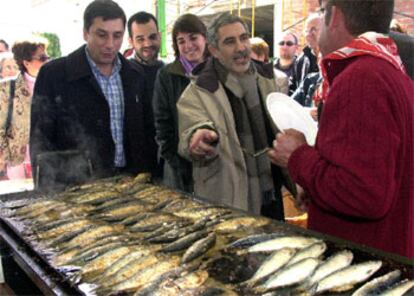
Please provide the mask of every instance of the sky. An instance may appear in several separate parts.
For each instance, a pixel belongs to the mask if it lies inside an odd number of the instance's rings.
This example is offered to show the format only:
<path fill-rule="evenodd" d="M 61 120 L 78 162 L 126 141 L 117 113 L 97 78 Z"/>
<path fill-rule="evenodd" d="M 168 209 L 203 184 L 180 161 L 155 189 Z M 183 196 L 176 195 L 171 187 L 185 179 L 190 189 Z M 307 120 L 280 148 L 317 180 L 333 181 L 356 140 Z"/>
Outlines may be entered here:
<path fill-rule="evenodd" d="M 83 12 L 85 8 L 92 0 L 38 0 L 45 4 L 32 7 L 32 0 L 7 0 L 2 2 L 2 15 L 0 19 L 0 39 L 5 39 L 11 46 L 14 41 L 26 38 L 34 32 L 44 32 L 57 34 L 61 43 L 62 54 L 65 55 L 76 49 L 83 44 L 83 36 L 82 32 L 83 20 Z M 115 0 L 125 11 L 127 18 L 134 13 L 141 10 L 145 10 L 151 12 L 151 5 L 152 1 L 132 0 Z M 123 48 L 126 48 L 128 44 L 125 38 Z"/>

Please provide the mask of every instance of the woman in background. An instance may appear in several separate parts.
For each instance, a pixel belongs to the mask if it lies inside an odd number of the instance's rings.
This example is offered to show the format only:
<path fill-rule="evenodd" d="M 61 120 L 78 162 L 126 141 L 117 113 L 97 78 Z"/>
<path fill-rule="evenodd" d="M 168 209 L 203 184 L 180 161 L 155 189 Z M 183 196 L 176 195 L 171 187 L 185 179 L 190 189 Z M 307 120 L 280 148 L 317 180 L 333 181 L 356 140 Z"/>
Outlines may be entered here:
<path fill-rule="evenodd" d="M 6 173 L 7 179 L 20 179 L 31 178 L 31 170 L 29 152 L 30 109 L 33 90 L 36 78 L 41 67 L 49 58 L 46 53 L 46 40 L 38 39 L 19 41 L 14 44 L 12 48 L 12 52 L 15 60 L 19 68 L 19 74 L 16 79 L 4 81 L 0 85 L 0 171 Z"/>
<path fill-rule="evenodd" d="M 10 52 L 1 52 L 0 55 L 0 82 L 4 80 L 4 79 L 8 79 L 14 77 L 18 74 L 18 67 L 12 53 Z"/>
<path fill-rule="evenodd" d="M 160 148 L 160 156 L 165 160 L 164 169 L 163 183 L 168 186 L 189 192 L 193 192 L 192 169 L 192 164 L 179 156 L 177 152 L 178 140 L 178 121 L 176 104 L 182 93 L 189 83 L 194 68 L 201 63 L 205 61 L 208 52 L 206 48 L 206 28 L 202 21 L 196 16 L 192 14 L 184 14 L 175 21 L 172 32 L 173 46 L 176 58 L 175 61 L 167 65 L 159 71 L 155 84 L 154 91 L 153 105 L 156 133 L 156 140 Z"/>

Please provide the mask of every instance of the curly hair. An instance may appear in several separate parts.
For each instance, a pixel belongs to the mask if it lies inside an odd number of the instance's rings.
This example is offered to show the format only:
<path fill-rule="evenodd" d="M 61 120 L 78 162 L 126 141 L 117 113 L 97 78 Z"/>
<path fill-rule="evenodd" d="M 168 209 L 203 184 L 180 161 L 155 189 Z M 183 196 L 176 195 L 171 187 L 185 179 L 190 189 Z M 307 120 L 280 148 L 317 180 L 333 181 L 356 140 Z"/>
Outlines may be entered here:
<path fill-rule="evenodd" d="M 46 49 L 47 45 L 47 40 L 43 40 L 42 38 L 35 38 L 37 39 L 29 40 L 17 41 L 13 44 L 12 49 L 12 53 L 21 73 L 23 73 L 27 71 L 26 67 L 24 65 L 24 61 L 31 61 L 33 56 L 37 50 L 39 48 Z"/>

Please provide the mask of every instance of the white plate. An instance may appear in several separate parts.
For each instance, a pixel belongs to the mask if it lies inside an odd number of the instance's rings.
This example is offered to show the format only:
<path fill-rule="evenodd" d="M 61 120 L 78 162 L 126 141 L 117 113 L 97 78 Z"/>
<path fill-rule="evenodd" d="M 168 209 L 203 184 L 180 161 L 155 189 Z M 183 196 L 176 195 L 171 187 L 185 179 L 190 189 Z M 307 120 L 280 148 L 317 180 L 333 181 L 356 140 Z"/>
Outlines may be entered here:
<path fill-rule="evenodd" d="M 306 109 L 294 100 L 288 96 L 282 93 L 272 93 L 268 95 L 266 102 L 268 110 L 271 116 L 273 121 L 280 130 L 288 129 L 290 128 L 298 130 L 304 134 L 309 145 L 314 145 L 317 133 L 317 123 L 312 118 L 310 114 L 310 110 Z"/>

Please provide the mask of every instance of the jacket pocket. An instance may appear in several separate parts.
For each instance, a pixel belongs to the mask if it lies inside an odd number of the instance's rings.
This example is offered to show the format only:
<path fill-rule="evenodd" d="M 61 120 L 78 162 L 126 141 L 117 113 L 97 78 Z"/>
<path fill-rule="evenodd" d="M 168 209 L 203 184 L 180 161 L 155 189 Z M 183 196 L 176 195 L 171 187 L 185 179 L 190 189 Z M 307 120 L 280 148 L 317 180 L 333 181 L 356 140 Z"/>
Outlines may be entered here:
<path fill-rule="evenodd" d="M 204 187 L 210 181 L 214 181 L 214 177 L 216 177 L 220 170 L 220 158 L 218 157 L 213 160 L 207 162 L 202 165 L 197 165 L 193 166 L 194 171 L 193 173 L 195 185 L 196 187 L 200 186 Z M 203 191 L 205 191 L 205 187 Z"/>

